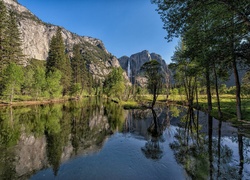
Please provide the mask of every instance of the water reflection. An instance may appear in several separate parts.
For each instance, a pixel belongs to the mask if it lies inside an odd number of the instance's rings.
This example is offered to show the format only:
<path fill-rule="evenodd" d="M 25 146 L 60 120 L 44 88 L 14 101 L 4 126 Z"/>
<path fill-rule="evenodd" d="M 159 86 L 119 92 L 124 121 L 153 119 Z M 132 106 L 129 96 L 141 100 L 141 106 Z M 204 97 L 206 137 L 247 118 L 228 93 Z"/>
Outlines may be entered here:
<path fill-rule="evenodd" d="M 98 99 L 86 99 L 86 102 L 69 102 L 65 104 L 44 105 L 24 107 L 10 107 L 1 109 L 0 116 L 0 148 L 1 152 L 0 159 L 0 179 L 15 179 L 19 177 L 25 176 L 29 177 L 31 172 L 50 167 L 52 167 L 55 176 L 57 175 L 62 163 L 73 157 L 83 153 L 89 153 L 97 151 L 102 147 L 103 143 L 108 136 L 119 129 L 121 129 L 123 116 L 123 111 L 121 107 L 116 107 L 115 104 L 109 102 L 104 104 Z"/>
<path fill-rule="evenodd" d="M 207 115 L 207 124 L 200 124 L 199 117 L 200 119 L 199 112 L 195 115 L 194 111 L 191 107 L 187 110 L 187 114 L 181 117 L 180 125 L 175 135 L 176 140 L 172 143 L 170 143 L 170 147 L 173 149 L 176 159 L 179 163 L 183 165 L 189 175 L 190 176 L 195 179 L 247 179 L 249 176 L 249 139 L 245 138 L 246 142 L 243 142 L 242 135 L 238 134 L 237 136 L 237 129 L 233 128 L 227 124 L 220 121 L 214 120 L 212 116 Z M 235 148 L 237 145 L 238 142 L 238 154 Z M 226 130 L 222 131 L 222 126 Z M 244 157 L 247 159 L 244 162 Z M 244 151 L 245 155 L 242 155 Z M 205 129 L 207 126 L 207 130 Z M 243 150 L 245 147 L 245 151 Z"/>
<path fill-rule="evenodd" d="M 143 148 L 141 149 L 144 154 L 147 158 L 156 159 L 156 160 L 162 158 L 163 154 L 163 147 L 160 142 L 164 142 L 163 133 L 164 128 L 162 123 L 161 125 L 160 122 L 154 109 L 152 109 L 153 120 L 152 124 L 148 127 L 148 131 L 151 137 L 150 140 L 148 140 Z"/>
<path fill-rule="evenodd" d="M 51 176 L 61 178 L 65 174 L 64 169 L 81 169 L 81 171 L 72 173 L 72 177 L 100 177 L 105 174 L 108 178 L 107 170 L 112 167 L 112 173 L 119 172 L 114 177 L 123 179 L 134 177 L 163 179 L 170 176 L 177 179 L 184 179 L 188 177 L 195 179 L 247 179 L 250 175 L 250 139 L 238 130 L 227 123 L 218 121 L 210 116 L 191 108 L 187 109 L 174 106 L 143 110 L 126 110 L 114 103 L 95 98 L 90 98 L 80 102 L 74 101 L 63 104 L 0 108 L 0 179 L 26 179 L 31 177 L 36 178 L 32 173 L 41 172 L 46 175 L 52 172 Z M 145 173 L 145 169 L 153 167 L 157 170 Z M 87 176 L 91 171 L 90 166 L 98 172 Z M 182 173 L 182 169 L 186 171 L 187 175 Z M 85 171 L 82 169 L 90 169 Z"/>

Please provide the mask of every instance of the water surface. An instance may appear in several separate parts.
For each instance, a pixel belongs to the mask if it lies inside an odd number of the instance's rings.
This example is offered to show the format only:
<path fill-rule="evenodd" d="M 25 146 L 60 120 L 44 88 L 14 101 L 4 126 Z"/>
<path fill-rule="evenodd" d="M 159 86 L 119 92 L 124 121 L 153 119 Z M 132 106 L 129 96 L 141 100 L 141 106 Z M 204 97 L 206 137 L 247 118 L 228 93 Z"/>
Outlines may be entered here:
<path fill-rule="evenodd" d="M 128 179 L 245 179 L 250 179 L 250 139 L 248 134 L 240 128 L 233 127 L 228 123 L 218 121 L 206 114 L 189 109 L 174 106 L 168 107 L 157 107 L 154 111 L 148 110 L 125 110 L 116 104 L 104 102 L 99 99 L 87 99 L 81 102 L 70 102 L 62 104 L 6 108 L 0 109 L 0 179 Z"/>

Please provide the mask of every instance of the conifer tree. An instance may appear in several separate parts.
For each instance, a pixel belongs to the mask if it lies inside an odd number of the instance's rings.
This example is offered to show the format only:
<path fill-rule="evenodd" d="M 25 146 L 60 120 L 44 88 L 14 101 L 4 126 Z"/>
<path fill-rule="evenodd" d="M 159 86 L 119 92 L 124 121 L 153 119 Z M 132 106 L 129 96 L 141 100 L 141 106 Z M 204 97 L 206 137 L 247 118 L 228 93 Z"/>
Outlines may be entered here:
<path fill-rule="evenodd" d="M 74 84 L 80 84 L 82 90 L 86 87 L 88 79 L 87 74 L 86 63 L 83 57 L 82 56 L 81 52 L 81 48 L 79 44 L 75 44 L 73 48 L 73 57 L 71 61 L 73 81 Z"/>
<path fill-rule="evenodd" d="M 61 80 L 61 84 L 63 87 L 63 95 L 65 95 L 69 90 L 71 82 L 71 66 L 69 58 L 65 52 L 65 48 L 66 49 L 64 44 L 61 32 L 61 28 L 58 28 L 56 33 L 52 38 L 50 44 L 50 48 L 46 66 L 46 74 L 50 73 L 51 72 L 55 72 L 53 71 L 58 70 L 60 71 L 62 75 Z"/>
<path fill-rule="evenodd" d="M 5 49 L 7 45 L 6 32 L 7 28 L 7 24 L 8 20 L 7 11 L 5 6 L 2 0 L 0 0 L 0 71 L 2 71 L 4 66 L 5 66 L 6 62 L 6 51 Z"/>
<path fill-rule="evenodd" d="M 11 11 L 9 11 L 9 16 L 7 26 L 7 31 L 6 36 L 8 43 L 6 49 L 7 53 L 7 57 L 8 63 L 13 62 L 18 64 L 22 64 L 22 61 L 24 57 L 21 46 L 22 44 L 21 38 L 21 34 L 18 27 L 17 22 L 17 20 L 15 12 Z"/>

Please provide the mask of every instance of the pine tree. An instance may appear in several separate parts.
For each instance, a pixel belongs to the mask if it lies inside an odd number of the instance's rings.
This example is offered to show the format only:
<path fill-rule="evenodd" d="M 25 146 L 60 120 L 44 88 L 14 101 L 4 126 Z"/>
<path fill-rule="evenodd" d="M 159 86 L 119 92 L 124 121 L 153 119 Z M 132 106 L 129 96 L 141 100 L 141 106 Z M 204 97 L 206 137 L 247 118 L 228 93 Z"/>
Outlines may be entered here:
<path fill-rule="evenodd" d="M 18 27 L 17 22 L 17 20 L 15 12 L 11 11 L 9 11 L 9 20 L 7 24 L 7 32 L 6 36 L 8 43 L 6 49 L 7 53 L 7 57 L 8 63 L 13 62 L 18 64 L 22 64 L 23 63 L 22 61 L 24 57 L 21 46 L 22 44 L 21 38 L 21 34 Z"/>
<path fill-rule="evenodd" d="M 2 0 L 0 0 L 0 72 L 2 71 L 6 63 L 6 49 L 7 43 L 6 34 L 8 18 L 7 11 L 5 6 Z"/>
<path fill-rule="evenodd" d="M 86 89 L 88 79 L 87 76 L 87 72 L 86 63 L 83 57 L 82 56 L 81 52 L 81 48 L 79 44 L 75 44 L 73 48 L 73 57 L 71 61 L 72 70 L 73 82 L 74 83 L 79 85 L 80 83 L 82 91 L 85 87 Z"/>
<path fill-rule="evenodd" d="M 74 44 L 73 51 L 73 57 L 71 61 L 73 81 L 73 83 L 80 83 L 81 81 L 81 71 L 80 67 L 82 58 L 80 51 L 80 46 L 81 45 L 77 44 L 75 46 Z"/>
<path fill-rule="evenodd" d="M 50 48 L 46 66 L 46 74 L 50 73 L 51 72 L 55 72 L 53 71 L 58 70 L 60 71 L 62 75 L 61 80 L 61 84 L 63 87 L 63 95 L 67 94 L 69 90 L 71 83 L 71 66 L 69 58 L 65 52 L 65 47 L 61 32 L 61 28 L 58 28 L 56 33 L 52 38 L 50 44 Z"/>

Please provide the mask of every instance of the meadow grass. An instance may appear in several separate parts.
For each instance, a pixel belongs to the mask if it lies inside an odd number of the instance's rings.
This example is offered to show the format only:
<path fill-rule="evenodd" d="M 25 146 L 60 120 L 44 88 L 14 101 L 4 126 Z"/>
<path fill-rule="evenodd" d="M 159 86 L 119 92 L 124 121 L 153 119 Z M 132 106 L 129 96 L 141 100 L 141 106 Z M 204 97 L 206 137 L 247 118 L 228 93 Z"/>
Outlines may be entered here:
<path fill-rule="evenodd" d="M 223 120 L 230 120 L 234 121 L 237 120 L 236 107 L 236 102 L 235 95 L 225 94 L 221 95 L 220 96 L 220 102 L 221 110 L 223 114 Z M 242 97 L 241 101 L 241 105 L 242 109 L 243 120 L 248 121 L 250 122 L 250 98 L 246 97 Z M 212 116 L 217 117 L 218 117 L 218 105 L 217 100 L 215 95 L 213 95 L 212 98 L 212 104 L 213 108 L 211 114 Z M 207 108 L 207 96 L 205 95 L 200 95 L 199 98 L 198 103 L 202 110 L 206 110 Z M 185 96 L 175 95 L 170 95 L 169 97 L 169 101 L 170 100 L 178 102 L 181 104 L 181 102 L 185 101 Z M 194 105 L 196 102 L 196 100 L 194 100 Z"/>
<path fill-rule="evenodd" d="M 236 102 L 235 95 L 226 94 L 222 94 L 221 96 L 220 94 L 220 102 L 221 110 L 223 115 L 222 120 L 233 121 L 233 122 L 237 121 L 236 106 Z M 180 105 L 185 105 L 185 96 L 183 95 L 169 95 L 167 100 L 167 95 L 159 95 L 157 99 L 157 102 L 165 102 L 170 101 L 176 103 Z M 242 97 L 241 102 L 243 120 L 248 121 L 250 122 L 250 98 L 246 97 Z M 205 95 L 199 95 L 199 98 L 198 103 L 201 108 L 202 112 L 207 110 L 207 96 Z M 213 117 L 218 118 L 218 107 L 217 100 L 215 95 L 213 95 L 212 98 L 212 104 L 213 108 L 211 114 Z M 143 101 L 150 101 L 152 100 L 152 96 L 150 95 L 146 95 L 142 97 Z M 196 104 L 196 100 L 194 100 L 194 104 Z"/>

